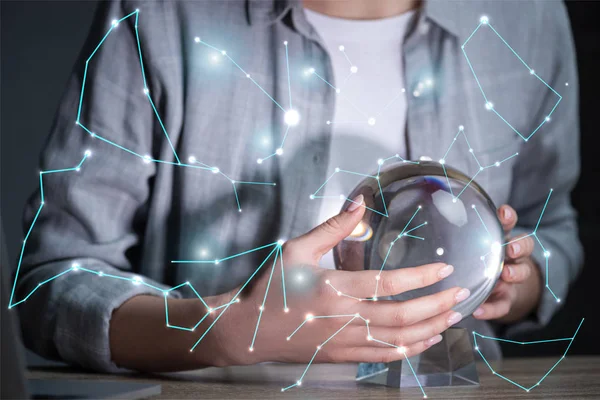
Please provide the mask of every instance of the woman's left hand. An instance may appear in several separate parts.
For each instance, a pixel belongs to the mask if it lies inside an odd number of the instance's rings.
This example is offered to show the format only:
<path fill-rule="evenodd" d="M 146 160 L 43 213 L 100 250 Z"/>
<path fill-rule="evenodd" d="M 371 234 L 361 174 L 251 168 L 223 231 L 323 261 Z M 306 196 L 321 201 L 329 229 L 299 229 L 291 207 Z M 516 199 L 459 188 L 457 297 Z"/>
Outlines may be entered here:
<path fill-rule="evenodd" d="M 498 320 L 503 323 L 515 322 L 529 315 L 538 305 L 541 294 L 542 286 L 541 274 L 538 267 L 531 257 L 535 244 L 533 236 L 525 235 L 511 237 L 510 233 L 515 226 L 518 218 L 516 211 L 508 205 L 503 205 L 498 210 L 498 216 L 505 232 L 507 243 L 505 247 L 505 260 L 500 279 L 486 302 L 474 311 L 473 315 L 476 319 L 485 320 Z"/>

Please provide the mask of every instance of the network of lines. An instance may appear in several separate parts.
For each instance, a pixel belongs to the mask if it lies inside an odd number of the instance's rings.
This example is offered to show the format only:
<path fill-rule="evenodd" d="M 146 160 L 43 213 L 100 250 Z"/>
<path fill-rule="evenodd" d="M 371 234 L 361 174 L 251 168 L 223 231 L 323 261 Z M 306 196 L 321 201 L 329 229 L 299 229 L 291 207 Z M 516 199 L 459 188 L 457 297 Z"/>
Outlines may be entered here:
<path fill-rule="evenodd" d="M 138 28 L 140 10 L 135 11 L 113 22 L 104 36 L 86 60 L 78 106 L 76 124 L 92 137 L 138 158 L 145 163 L 163 164 L 212 172 L 225 178 L 231 183 L 238 211 L 242 212 L 237 185 L 255 185 L 276 186 L 275 182 L 256 182 L 233 179 L 216 166 L 209 165 L 198 160 L 192 155 L 188 156 L 187 162 L 182 162 L 156 107 L 147 84 Z M 111 33 L 123 22 L 134 17 L 134 28 L 144 92 L 173 154 L 173 160 L 156 159 L 150 155 L 144 155 L 121 145 L 97 133 L 81 119 L 88 68 L 94 56 Z M 463 44 L 461 48 L 485 101 L 485 107 L 494 113 L 525 141 L 529 140 L 551 117 L 563 97 L 530 68 L 489 22 L 485 15 L 473 32 Z M 41 171 L 39 177 L 40 205 L 24 238 L 10 296 L 9 309 L 26 301 L 41 287 L 63 276 L 78 273 L 94 274 L 99 279 L 111 279 L 127 281 L 134 285 L 142 285 L 157 291 L 164 296 L 165 324 L 168 328 L 191 332 L 195 332 L 210 314 L 219 312 L 189 350 L 193 352 L 229 308 L 241 301 L 240 296 L 243 291 L 264 267 L 271 262 L 271 266 L 263 298 L 248 350 L 254 351 L 267 298 L 272 286 L 275 270 L 280 269 L 284 312 L 289 313 L 286 291 L 285 270 L 283 257 L 282 240 L 222 258 L 210 260 L 172 260 L 172 264 L 210 264 L 217 265 L 259 251 L 269 251 L 268 254 L 227 303 L 210 306 L 189 281 L 164 289 L 145 281 L 142 277 L 135 275 L 120 276 L 84 267 L 76 262 L 61 272 L 39 283 L 21 300 L 15 301 L 15 292 L 28 239 L 45 204 L 43 176 L 59 173 L 78 172 L 92 153 L 87 149 L 80 162 L 74 167 Z M 530 72 L 557 96 L 557 102 L 541 123 L 530 134 L 522 134 L 499 113 L 484 92 L 466 51 L 467 44 L 482 26 L 487 26 L 494 32 Z M 539 385 L 565 357 L 583 322 L 583 318 L 572 337 L 531 342 L 519 342 L 485 336 L 473 331 L 475 347 L 493 374 L 528 392 Z M 496 372 L 490 365 L 477 344 L 477 339 L 483 339 L 524 345 L 568 340 L 569 344 L 563 355 L 537 383 L 530 387 L 525 387 Z M 461 124 L 447 151 L 440 160 L 451 193 L 455 202 L 480 172 L 494 166 L 498 167 L 520 153 L 515 153 L 490 165 L 482 165 L 476 155 Z M 289 101 L 289 107 L 285 108 L 224 50 L 207 43 L 198 36 L 193 41 L 213 51 L 212 59 L 218 61 L 219 57 L 227 59 L 283 112 L 284 133 L 280 144 L 273 153 L 257 160 L 258 165 L 275 156 L 281 156 L 290 130 L 300 122 L 300 114 L 293 108 L 288 43 L 284 40 Z M 364 323 L 368 333 L 366 340 L 392 347 L 404 356 L 424 397 L 428 397 L 410 362 L 407 348 L 379 340 L 371 335 L 369 320 L 357 313 L 351 314 L 307 316 L 304 320 L 286 339 L 290 342 L 296 333 L 310 321 L 335 318 L 349 318 L 342 326 L 318 346 L 299 379 L 292 385 L 282 388 L 282 392 L 301 386 L 304 379 L 320 350 L 351 323 L 358 320 Z M 456 140 L 462 135 L 479 170 L 459 193 L 454 194 L 446 169 L 446 160 Z M 184 326 L 172 323 L 169 318 L 169 299 L 174 291 L 189 288 L 207 310 L 194 325 Z M 364 118 L 356 121 L 327 121 L 327 124 L 342 123 L 366 123 L 372 126 L 397 99 L 405 93 L 405 88 L 394 97 L 377 113 L 367 114 L 342 94 L 342 88 L 358 70 L 347 54 L 344 46 L 339 46 L 349 65 L 349 72 L 340 86 L 334 86 L 312 67 L 305 71 L 307 75 L 317 77 L 332 89 Z M 427 224 L 427 220 L 411 228 L 411 226 L 421 209 L 419 205 L 400 233 L 391 241 L 376 279 L 373 297 L 366 298 L 358 297 L 339 291 L 329 279 L 324 282 L 340 296 L 360 301 L 377 301 L 380 278 L 394 244 L 401 239 L 426 240 L 415 232 Z M 420 162 L 407 160 L 397 154 L 378 161 L 378 168 L 375 176 L 339 168 L 310 196 L 310 200 L 334 198 L 356 203 L 343 194 L 336 196 L 327 196 L 318 194 L 337 173 L 346 173 L 376 180 L 384 212 L 359 204 L 371 211 L 387 218 L 389 214 L 379 179 L 382 166 L 391 160 L 414 164 Z M 545 259 L 545 285 L 557 302 L 561 301 L 551 288 L 548 276 L 550 252 L 543 244 L 537 233 L 542 218 L 552 194 L 551 189 L 535 227 L 531 233 L 499 245 L 503 247 L 532 235 L 542 248 Z M 432 79 L 419 83 L 418 92 L 433 85 Z M 475 206 L 472 207 L 488 233 L 489 231 Z M 488 253 L 480 258 L 485 263 Z"/>
<path fill-rule="evenodd" d="M 483 335 L 473 331 L 473 338 L 476 350 L 482 358 L 487 366 L 495 376 L 497 376 L 502 379 L 527 392 L 539 386 L 542 382 L 558 365 L 564 359 L 572 344 L 584 321 L 584 319 L 582 319 L 572 337 L 555 339 L 541 340 L 537 341 L 521 342 L 512 340 L 496 338 Z M 563 354 L 555 364 L 533 385 L 529 387 L 526 387 L 516 382 L 497 372 L 490 364 L 479 348 L 478 342 L 478 338 L 521 345 L 528 345 L 564 341 L 568 341 L 569 343 Z"/>
<path fill-rule="evenodd" d="M 482 16 L 479 23 L 475 29 L 462 45 L 461 49 L 464 55 L 485 102 L 485 108 L 493 112 L 505 123 L 520 137 L 526 142 L 546 123 L 551 121 L 551 117 L 558 105 L 562 101 L 562 96 L 553 88 L 530 67 L 490 23 L 488 16 Z M 466 47 L 468 43 L 479 30 L 483 26 L 487 27 L 493 31 L 504 44 L 517 58 L 527 69 L 532 76 L 536 78 L 557 96 L 557 101 L 547 115 L 532 132 L 528 134 L 521 132 L 516 128 L 503 116 L 497 111 L 493 103 L 488 97 L 482 87 L 466 51 Z"/>
<path fill-rule="evenodd" d="M 415 372 L 408 355 L 408 349 L 404 346 L 399 346 L 374 338 L 371 334 L 369 323 L 370 323 L 369 319 L 364 318 L 358 313 L 355 314 L 333 315 L 314 316 L 310 314 L 308 314 L 303 322 L 286 338 L 288 341 L 292 339 L 295 334 L 307 323 L 313 320 L 335 318 L 351 318 L 328 338 L 315 348 L 316 349 L 312 357 L 298 380 L 293 384 L 283 388 L 280 390 L 283 392 L 293 388 L 301 386 L 304 378 L 315 358 L 321 349 L 338 334 L 354 321 L 358 319 L 365 323 L 367 330 L 367 335 L 366 340 L 375 342 L 394 348 L 396 348 L 399 353 L 403 354 L 404 358 L 407 362 L 416 381 L 425 399 L 427 395 Z"/>
<path fill-rule="evenodd" d="M 257 182 L 238 180 L 232 178 L 225 174 L 219 167 L 208 165 L 197 160 L 194 156 L 189 156 L 188 163 L 182 162 L 171 140 L 166 128 L 153 100 L 147 83 L 138 28 L 139 14 L 139 9 L 118 20 L 114 20 L 106 33 L 94 50 L 86 60 L 79 101 L 76 124 L 86 131 L 92 137 L 122 150 L 141 159 L 144 163 L 156 163 L 172 165 L 177 167 L 190 168 L 207 171 L 223 176 L 231 183 L 235 198 L 236 205 L 239 212 L 242 211 L 237 189 L 237 185 L 257 185 L 276 186 L 275 182 Z M 127 148 L 112 141 L 95 132 L 89 127 L 85 125 L 81 118 L 88 68 L 94 56 L 100 49 L 102 45 L 112 32 L 124 21 L 133 17 L 135 18 L 134 25 L 135 34 L 143 84 L 143 91 L 149 102 L 160 125 L 166 139 L 173 153 L 174 161 L 156 159 L 147 154 L 143 155 L 131 149 Z M 274 101 L 270 95 L 253 79 L 247 74 L 248 78 L 256 85 L 270 98 Z M 243 71 L 224 50 L 219 53 L 224 55 Z M 202 43 L 210 47 L 215 48 L 197 39 L 196 42 Z"/>

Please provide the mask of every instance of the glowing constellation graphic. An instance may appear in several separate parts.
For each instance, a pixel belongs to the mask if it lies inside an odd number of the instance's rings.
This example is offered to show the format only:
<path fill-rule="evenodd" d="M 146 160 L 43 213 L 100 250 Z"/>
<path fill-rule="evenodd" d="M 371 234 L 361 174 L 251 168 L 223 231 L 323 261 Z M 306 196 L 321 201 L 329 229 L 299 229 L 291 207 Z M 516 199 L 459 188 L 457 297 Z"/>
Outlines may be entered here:
<path fill-rule="evenodd" d="M 255 85 L 280 109 L 284 112 L 284 122 L 287 127 L 280 145 L 275 151 L 275 152 L 265 157 L 257 159 L 257 163 L 261 164 L 266 160 L 274 156 L 279 156 L 283 154 L 284 145 L 290 129 L 290 127 L 296 126 L 300 121 L 300 114 L 293 108 L 291 86 L 289 63 L 288 42 L 284 40 L 283 44 L 285 48 L 286 62 L 287 75 L 289 99 L 289 109 L 287 110 L 278 102 L 257 82 L 252 78 L 250 74 L 246 71 L 224 50 L 218 48 L 204 41 L 199 37 L 195 37 L 194 41 L 207 47 L 215 51 L 217 53 L 212 56 L 214 60 L 218 60 L 219 55 L 225 57 L 236 67 Z"/>
<path fill-rule="evenodd" d="M 79 101 L 76 124 L 86 131 L 89 135 L 139 158 L 146 163 L 158 163 L 209 171 L 223 176 L 232 184 L 238 210 L 241 211 L 236 185 L 241 184 L 266 185 L 277 185 L 270 182 L 260 182 L 238 181 L 231 178 L 216 167 L 197 161 L 194 156 L 190 156 L 187 163 L 182 163 L 151 97 L 147 84 L 138 30 L 139 9 L 114 22 L 86 61 Z M 133 151 L 95 133 L 81 122 L 81 112 L 89 63 L 111 32 L 121 23 L 135 15 L 135 33 L 145 94 L 159 123 L 176 161 L 159 160 Z M 461 47 L 486 103 L 486 108 L 495 113 L 524 140 L 528 141 L 549 119 L 563 98 L 531 69 L 490 24 L 487 17 L 482 17 L 476 29 Z M 523 135 L 498 113 L 493 104 L 486 96 L 466 53 L 465 46 L 482 25 L 488 25 L 528 69 L 531 73 L 558 96 L 558 100 L 550 112 L 537 128 L 527 136 Z M 273 248 L 267 256 L 229 302 L 211 308 L 188 281 L 165 290 L 146 282 L 141 276 L 125 277 L 86 268 L 74 262 L 71 267 L 41 282 L 20 301 L 12 302 L 26 244 L 45 203 L 43 183 L 43 176 L 48 174 L 78 171 L 91 154 L 88 149 L 77 166 L 70 168 L 40 171 L 40 185 L 41 203 L 23 242 L 9 303 L 9 309 L 24 302 L 40 287 L 66 274 L 81 272 L 93 274 L 100 278 L 118 279 L 130 282 L 134 285 L 143 285 L 163 293 L 165 306 L 165 322 L 167 327 L 192 332 L 212 313 L 220 311 L 218 315 L 189 351 L 193 351 L 231 305 L 240 302 L 239 295 L 269 260 L 273 257 L 273 263 L 249 350 L 253 351 L 266 301 L 278 260 L 281 269 L 284 312 L 288 312 L 281 241 L 216 260 L 176 260 L 171 263 L 216 264 L 263 249 Z M 531 342 L 519 342 L 485 336 L 473 331 L 476 348 L 494 374 L 527 391 L 539 385 L 566 355 L 582 324 L 583 318 L 573 337 Z M 559 341 L 570 341 L 566 351 L 556 364 L 532 387 L 526 388 L 495 372 L 489 364 L 477 346 L 477 337 L 487 339 L 525 345 L 529 344 Z M 168 298 L 171 292 L 185 287 L 190 288 L 206 308 L 206 314 L 192 327 L 170 324 Z M 274 153 L 262 159 L 257 160 L 259 164 L 270 157 L 283 154 L 283 147 L 290 128 L 298 124 L 300 120 L 299 112 L 293 110 L 287 41 L 284 42 L 286 59 L 289 99 L 289 110 L 284 108 L 223 50 L 218 49 L 196 37 L 194 41 L 218 52 L 213 57 L 225 56 L 284 113 L 284 122 L 287 127 L 281 144 Z M 308 321 L 327 318 L 352 318 L 319 346 L 296 384 L 280 389 L 284 391 L 300 385 L 320 349 L 357 318 L 366 324 L 368 335 L 366 339 L 395 348 L 404 355 L 412 371 L 416 375 L 408 357 L 404 346 L 398 346 L 372 338 L 369 327 L 369 321 L 358 314 L 345 314 L 341 315 L 317 316 L 308 315 L 305 321 L 286 339 L 290 340 Z M 378 281 L 392 246 L 403 236 L 423 241 L 424 238 L 410 233 L 427 224 L 426 222 L 408 230 L 410 224 L 421 208 L 419 207 L 396 239 L 392 242 L 378 274 L 374 298 L 363 299 L 340 293 L 329 281 L 325 282 L 340 295 L 358 300 L 377 300 Z M 557 302 L 561 302 L 549 286 L 548 273 L 550 252 L 545 248 L 537 235 L 538 228 L 551 195 L 551 190 L 537 223 L 532 233 L 501 245 L 501 247 L 533 235 L 544 252 L 546 263 L 546 286 Z M 380 160 L 377 175 L 367 175 L 337 168 L 324 184 L 311 195 L 311 199 L 331 197 L 316 195 L 336 173 L 342 172 L 376 179 L 379 185 L 379 173 L 384 162 L 396 158 L 408 163 L 419 163 L 406 160 L 397 155 Z M 360 110 L 344 96 L 339 95 L 366 118 L 357 122 L 375 125 L 377 118 L 406 91 L 402 89 L 401 93 L 396 96 L 377 114 L 370 116 Z M 342 87 L 358 70 L 346 53 L 343 45 L 338 48 L 343 53 L 350 65 L 350 73 L 343 82 Z M 484 168 L 470 148 L 479 169 L 471 181 L 482 171 L 493 166 L 498 166 L 519 153 Z M 339 94 L 341 89 L 332 85 L 311 67 L 307 74 L 315 75 Z M 469 146 L 467 137 L 461 127 L 440 163 L 444 165 L 446 156 L 461 132 Z M 369 209 L 388 218 L 387 207 L 379 186 L 385 214 Z M 433 85 L 432 79 L 418 85 L 419 90 Z M 473 207 L 487 232 L 486 227 L 475 206 Z M 418 379 L 420 390 L 427 397 Z M 341 122 L 328 120 L 328 124 Z M 353 201 L 341 195 L 343 200 Z M 417 97 L 421 93 L 412 93 Z M 464 188 L 455 198 L 459 197 Z"/>
<path fill-rule="evenodd" d="M 356 319 L 360 319 L 364 322 L 367 329 L 366 341 L 373 341 L 391 347 L 396 348 L 399 353 L 403 354 L 419 386 L 424 398 L 428 398 L 413 368 L 407 353 L 408 349 L 403 346 L 399 346 L 383 341 L 377 339 L 372 336 L 370 330 L 369 321 L 357 313 L 355 314 L 347 314 L 323 316 L 315 316 L 308 314 L 303 322 L 286 338 L 288 341 L 292 339 L 295 334 L 308 322 L 318 319 L 339 318 L 349 317 L 351 319 L 317 347 L 311 359 L 299 379 L 292 385 L 282 388 L 281 391 L 283 392 L 295 387 L 301 386 L 304 378 L 315 358 L 323 346 L 324 346 Z"/>
<path fill-rule="evenodd" d="M 254 252 L 271 247 L 274 247 L 269 254 L 256 269 L 236 293 L 228 304 L 225 305 L 223 310 L 215 319 L 207 329 L 192 347 L 189 352 L 194 350 L 229 307 L 233 302 L 239 302 L 239 295 L 273 255 L 275 255 L 268 282 L 265 292 L 263 302 L 259 309 L 259 314 L 255 328 L 249 351 L 254 351 L 254 346 L 257 335 L 271 284 L 272 278 L 279 259 L 280 262 L 283 298 L 284 312 L 289 312 L 286 295 L 283 257 L 281 248 L 284 242 L 283 239 L 279 241 L 220 259 L 210 260 L 175 260 L 171 263 L 204 264 L 216 264 Z M 189 331 L 194 329 L 185 329 Z"/>
<path fill-rule="evenodd" d="M 566 356 L 580 328 L 584 321 L 584 319 L 582 319 L 575 332 L 572 337 L 566 338 L 543 340 L 526 342 L 522 342 L 485 336 L 473 331 L 473 337 L 476 351 L 477 351 L 493 374 L 522 389 L 527 392 L 528 392 L 541 384 L 544 379 L 551 373 Z M 544 343 L 562 341 L 569 341 L 569 344 L 561 357 L 546 373 L 537 383 L 529 387 L 525 387 L 499 373 L 494 370 L 480 350 L 477 341 L 478 336 L 480 338 L 503 342 L 523 345 L 527 345 Z"/>
<path fill-rule="evenodd" d="M 346 195 L 342 194 L 338 196 L 329 196 L 317 195 L 333 177 L 338 173 L 345 173 L 374 179 L 377 181 L 381 198 L 383 203 L 384 213 L 367 206 L 363 204 L 359 204 L 359 206 L 363 207 L 373 212 L 388 218 L 388 215 L 387 207 L 379 180 L 379 174 L 384 163 L 390 160 L 395 159 L 401 160 L 403 163 L 416 164 L 420 164 L 418 162 L 406 160 L 397 154 L 387 158 L 378 160 L 378 169 L 376 175 L 370 175 L 342 169 L 336 167 L 334 171 L 327 179 L 314 193 L 309 196 L 310 200 L 319 199 L 339 199 L 351 202 L 351 203 L 358 204 L 354 200 L 347 197 Z"/>
<path fill-rule="evenodd" d="M 557 297 L 553 290 L 551 288 L 549 282 L 549 259 L 551 255 L 550 251 L 544 246 L 537 234 L 538 229 L 547 206 L 553 191 L 551 188 L 550 191 L 545 202 L 535 227 L 532 232 L 528 234 L 514 239 L 498 246 L 498 250 L 500 248 L 519 241 L 529 237 L 533 236 L 543 251 L 545 262 L 545 287 L 552 295 L 557 303 L 561 303 L 561 299 Z M 486 257 L 491 253 L 489 252 L 482 256 L 481 255 L 481 260 L 485 262 Z M 480 216 L 480 221 L 481 221 L 486 231 L 489 235 L 488 229 L 483 221 Z M 479 215 L 475 206 L 473 205 L 472 207 L 476 212 Z M 494 248 L 493 247 L 491 251 L 494 252 Z"/>
<path fill-rule="evenodd" d="M 546 123 L 550 121 L 551 116 L 562 99 L 562 96 L 542 79 L 518 54 L 495 29 L 489 22 L 489 18 L 486 16 L 482 16 L 478 25 L 461 47 L 463 53 L 485 101 L 485 108 L 490 111 L 492 111 L 505 123 L 526 142 Z M 486 26 L 490 28 L 519 60 L 529 71 L 531 75 L 538 79 L 541 82 L 559 98 L 549 113 L 542 121 L 530 134 L 526 135 L 523 134 L 512 125 L 495 109 L 494 105 L 486 95 L 481 85 L 468 56 L 465 48 L 467 44 L 476 33 L 482 26 Z"/>
<path fill-rule="evenodd" d="M 246 184 L 276 186 L 276 183 L 270 182 L 252 182 L 235 180 L 226 175 L 216 166 L 210 166 L 196 161 L 195 157 L 191 156 L 189 164 L 182 163 L 178 154 L 172 143 L 168 133 L 156 108 L 149 90 L 147 84 L 138 29 L 139 9 L 118 20 L 113 20 L 110 28 L 85 62 L 85 66 L 78 108 L 76 124 L 86 131 L 90 136 L 120 149 L 141 159 L 146 163 L 159 163 L 171 165 L 179 167 L 192 168 L 209 171 L 224 176 L 232 184 L 238 211 L 242 211 L 238 196 L 236 185 Z M 155 159 L 149 155 L 143 155 L 107 139 L 85 126 L 81 120 L 81 113 L 84 96 L 88 67 L 90 62 L 96 53 L 113 30 L 117 28 L 122 21 L 126 20 L 135 15 L 134 28 L 144 88 L 143 92 L 146 96 L 151 106 L 172 151 L 176 161 L 177 162 Z M 270 97 L 251 77 L 250 79 Z M 236 65 L 232 58 L 227 56 Z M 223 50 L 222 54 L 227 55 Z"/>
<path fill-rule="evenodd" d="M 13 303 L 17 280 L 18 278 L 27 241 L 42 210 L 45 204 L 45 200 L 43 184 L 43 179 L 44 175 L 68 172 L 79 172 L 81 167 L 87 158 L 91 156 L 91 150 L 86 150 L 83 157 L 77 166 L 69 168 L 41 171 L 39 174 L 40 198 L 40 205 L 36 214 L 27 232 L 23 241 L 13 284 L 8 307 L 10 309 L 27 300 L 40 286 L 53 280 L 59 276 L 70 271 L 68 270 L 45 281 L 40 283 L 23 299 L 15 303 Z"/>
<path fill-rule="evenodd" d="M 457 200 L 467 188 L 480 173 L 489 168 L 495 167 L 499 167 L 503 163 L 515 157 L 519 154 L 518 152 L 504 159 L 491 164 L 487 166 L 482 166 L 473 149 L 470 144 L 467 136 L 464 130 L 464 126 L 460 124 L 458 131 L 446 152 L 443 157 L 438 161 L 442 166 L 448 185 L 450 192 L 453 197 L 453 201 L 455 204 Z M 454 193 L 448 177 L 445 165 L 447 157 L 456 141 L 461 134 L 469 147 L 469 151 L 478 165 L 478 169 L 476 173 L 472 176 L 470 180 L 456 196 Z"/>

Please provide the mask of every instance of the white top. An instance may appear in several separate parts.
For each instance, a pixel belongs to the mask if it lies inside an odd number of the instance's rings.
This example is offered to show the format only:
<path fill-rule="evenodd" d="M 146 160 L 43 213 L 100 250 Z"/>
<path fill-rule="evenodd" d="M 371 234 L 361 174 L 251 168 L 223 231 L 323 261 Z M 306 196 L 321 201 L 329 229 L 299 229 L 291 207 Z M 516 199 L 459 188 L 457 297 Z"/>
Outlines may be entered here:
<path fill-rule="evenodd" d="M 335 168 L 365 174 L 376 174 L 379 160 L 398 154 L 403 158 L 406 154 L 406 139 L 405 134 L 407 107 L 402 56 L 402 47 L 405 34 L 415 12 L 411 11 L 395 17 L 375 20 L 353 20 L 334 18 L 305 9 L 306 17 L 321 37 L 331 60 L 335 82 L 330 82 L 339 93 L 336 100 L 335 111 L 329 123 L 333 126 L 327 177 L 334 175 L 323 188 L 318 191 L 314 200 L 321 202 L 320 210 L 317 223 L 321 223 L 338 213 L 350 192 L 364 177 L 344 172 L 335 172 Z M 335 268 L 331 251 L 322 258 L 321 267 Z"/>

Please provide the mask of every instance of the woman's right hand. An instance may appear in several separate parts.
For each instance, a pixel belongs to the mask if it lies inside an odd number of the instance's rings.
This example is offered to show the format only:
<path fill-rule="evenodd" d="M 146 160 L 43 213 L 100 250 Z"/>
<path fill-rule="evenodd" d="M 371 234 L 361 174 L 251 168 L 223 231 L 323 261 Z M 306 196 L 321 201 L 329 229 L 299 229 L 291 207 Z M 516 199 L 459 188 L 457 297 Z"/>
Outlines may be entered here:
<path fill-rule="evenodd" d="M 363 216 L 362 198 L 357 198 L 351 207 L 300 237 L 287 241 L 282 248 L 287 295 L 288 313 L 284 308 L 280 261 L 276 265 L 271 278 L 272 258 L 264 266 L 263 272 L 240 302 L 231 306 L 213 328 L 211 344 L 219 343 L 210 351 L 218 351 L 219 365 L 252 364 L 265 361 L 308 362 L 320 346 L 313 362 L 390 362 L 420 353 L 441 340 L 440 333 L 461 320 L 462 316 L 450 309 L 469 296 L 469 290 L 456 287 L 431 295 L 407 301 L 381 300 L 377 301 L 367 300 L 373 296 L 377 283 L 379 297 L 391 296 L 433 284 L 453 273 L 453 266 L 439 263 L 387 271 L 339 271 L 320 268 L 318 264 L 322 256 L 351 233 Z M 232 301 L 237 289 L 219 299 L 222 304 Z M 270 278 L 269 293 L 261 316 L 261 309 Z M 256 331 L 256 324 L 260 317 L 260 323 Z M 301 329 L 292 334 L 305 321 Z"/>

